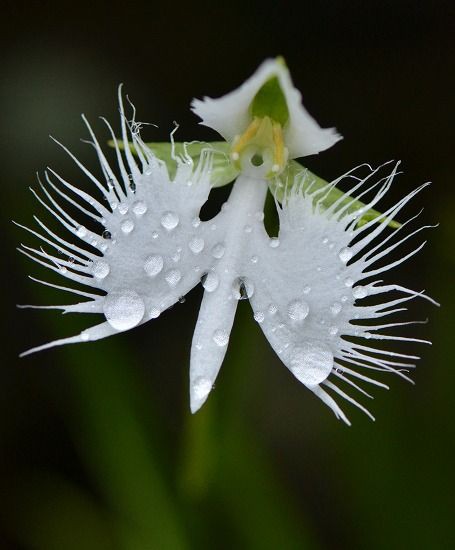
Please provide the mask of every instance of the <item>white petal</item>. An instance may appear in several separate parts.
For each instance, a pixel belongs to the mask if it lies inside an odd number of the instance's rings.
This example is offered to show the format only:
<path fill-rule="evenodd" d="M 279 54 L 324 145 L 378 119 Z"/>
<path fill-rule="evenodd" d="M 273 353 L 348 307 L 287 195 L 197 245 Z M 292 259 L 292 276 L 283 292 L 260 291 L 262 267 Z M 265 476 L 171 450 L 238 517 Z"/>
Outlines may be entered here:
<path fill-rule="evenodd" d="M 206 400 L 211 390 L 225 355 L 237 305 L 238 299 L 252 293 L 245 276 L 246 262 L 251 237 L 258 228 L 263 231 L 262 217 L 258 220 L 257 212 L 262 212 L 267 189 L 267 183 L 242 176 L 235 183 L 229 199 L 221 213 L 213 221 L 219 241 L 212 250 L 212 255 L 218 260 L 207 276 L 214 280 L 210 283 L 208 278 L 205 283 L 205 291 L 192 343 L 190 373 L 190 396 L 192 413 L 196 412 Z"/>
<path fill-rule="evenodd" d="M 315 154 L 329 148 L 342 138 L 333 128 L 322 129 L 302 105 L 300 92 L 293 85 L 288 69 L 278 60 L 269 59 L 262 63 L 255 73 L 237 89 L 217 99 L 206 97 L 202 100 L 194 99 L 192 103 L 192 111 L 202 119 L 201 124 L 212 128 L 224 137 L 227 141 L 231 141 L 235 136 L 243 133 L 251 121 L 249 110 L 252 101 L 259 90 L 268 79 L 274 76 L 278 78 L 282 89 L 286 98 L 289 111 L 289 120 L 284 129 L 285 144 L 289 153 L 289 158 L 295 158 Z"/>
<path fill-rule="evenodd" d="M 375 340 L 417 340 L 375 332 L 402 324 L 401 323 L 359 324 L 361 320 L 372 320 L 386 314 L 384 300 L 376 299 L 374 305 L 365 306 L 363 300 L 366 296 L 375 297 L 392 290 L 405 293 L 407 300 L 420 294 L 396 285 L 381 285 L 377 282 L 369 282 L 368 278 L 379 270 L 366 271 L 373 250 L 372 262 L 382 258 L 382 250 L 392 250 L 395 246 L 389 240 L 401 245 L 407 240 L 402 238 L 401 229 L 391 232 L 387 238 L 382 237 L 389 221 L 410 199 L 414 193 L 408 195 L 366 231 L 365 227 L 355 228 L 356 213 L 342 216 L 341 207 L 322 211 L 318 202 L 325 193 L 304 194 L 294 190 L 286 199 L 279 211 L 280 231 L 277 240 L 267 242 L 259 232 L 251 242 L 250 253 L 256 255 L 257 261 L 249 265 L 247 275 L 255 285 L 255 293 L 250 299 L 255 317 L 273 348 L 284 363 L 295 376 L 332 408 L 337 415 L 345 420 L 338 408 L 323 390 L 318 388 L 336 369 L 347 377 L 353 372 L 344 365 L 350 363 L 358 368 L 391 372 L 408 379 L 401 369 L 408 365 L 379 357 L 382 353 L 393 356 L 398 354 L 362 345 L 345 337 L 358 337 Z M 391 186 L 395 169 L 367 206 L 368 209 Z M 345 399 L 358 406 L 357 402 L 327 381 L 326 386 Z M 411 255 L 403 253 L 403 259 L 381 269 L 385 270 L 399 264 Z M 359 193 L 363 184 L 370 185 L 365 178 L 359 185 Z M 354 238 L 356 244 L 349 246 Z M 358 235 L 364 238 L 359 242 Z M 362 258 L 363 248 L 366 252 Z"/>
<path fill-rule="evenodd" d="M 84 331 L 83 335 L 55 342 L 50 345 L 97 339 L 119 331 L 127 330 L 154 318 L 175 303 L 200 281 L 201 275 L 216 262 L 210 253 L 202 253 L 214 246 L 216 239 L 209 222 L 199 222 L 198 214 L 210 191 L 211 152 L 204 154 L 196 167 L 189 158 L 176 159 L 178 171 L 171 182 L 166 165 L 157 159 L 142 143 L 133 121 L 128 135 L 121 102 L 123 138 L 132 140 L 139 155 L 140 168 L 128 150 L 123 158 L 115 140 L 120 176 L 117 180 L 86 120 L 100 163 L 102 178 L 98 179 L 86 170 L 76 158 L 71 156 L 105 197 L 100 201 L 77 189 L 53 172 L 46 173 L 47 187 L 41 185 L 44 199 L 36 193 L 37 198 L 73 237 L 77 237 L 78 246 L 49 230 L 45 224 L 37 220 L 43 233 L 25 228 L 45 244 L 58 251 L 53 253 L 23 245 L 21 252 L 48 268 L 75 282 L 101 290 L 106 294 L 85 294 L 90 301 L 64 306 L 56 306 L 66 312 L 84 312 L 104 314 L 110 329 L 103 332 Z M 67 213 L 51 192 L 60 196 L 62 204 L 66 202 L 94 220 L 99 230 L 90 230 Z"/>

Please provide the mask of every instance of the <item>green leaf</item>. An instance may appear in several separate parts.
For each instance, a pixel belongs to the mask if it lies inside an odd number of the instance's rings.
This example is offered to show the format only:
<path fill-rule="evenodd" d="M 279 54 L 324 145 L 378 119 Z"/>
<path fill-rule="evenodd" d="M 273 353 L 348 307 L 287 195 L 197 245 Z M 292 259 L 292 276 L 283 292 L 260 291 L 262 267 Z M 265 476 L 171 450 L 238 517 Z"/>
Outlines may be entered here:
<path fill-rule="evenodd" d="M 232 182 L 238 176 L 238 171 L 231 162 L 229 157 L 230 149 L 230 144 L 224 141 L 212 142 L 198 142 L 196 141 L 187 143 L 175 142 L 173 146 L 170 142 L 155 142 L 146 144 L 158 158 L 166 163 L 171 179 L 175 174 L 177 164 L 174 158 L 189 156 L 196 165 L 204 151 L 213 150 L 212 183 L 212 187 L 220 187 Z M 129 142 L 130 150 L 136 155 L 135 147 L 133 143 Z M 119 149 L 124 149 L 124 145 L 123 141 L 118 140 Z M 110 139 L 109 146 L 114 147 L 114 142 Z"/>
<path fill-rule="evenodd" d="M 301 183 L 304 176 L 303 191 L 311 185 L 311 191 L 323 190 L 330 183 L 316 175 L 295 160 L 289 162 L 285 170 L 280 177 L 269 183 L 270 190 L 276 197 L 279 202 L 283 201 L 285 190 L 289 191 L 296 182 Z M 336 187 L 333 187 L 324 197 L 321 202 L 324 207 L 328 208 L 345 194 L 345 199 L 341 201 L 339 209 L 350 203 L 350 207 L 346 210 L 345 215 L 356 211 L 365 207 L 364 203 L 358 200 L 354 200 L 344 192 Z M 382 213 L 373 209 L 369 209 L 357 220 L 357 226 L 361 226 L 373 220 L 382 216 Z M 392 228 L 398 228 L 402 225 L 395 220 L 391 220 L 388 225 Z M 287 181 L 287 186 L 282 185 L 282 181 Z"/>

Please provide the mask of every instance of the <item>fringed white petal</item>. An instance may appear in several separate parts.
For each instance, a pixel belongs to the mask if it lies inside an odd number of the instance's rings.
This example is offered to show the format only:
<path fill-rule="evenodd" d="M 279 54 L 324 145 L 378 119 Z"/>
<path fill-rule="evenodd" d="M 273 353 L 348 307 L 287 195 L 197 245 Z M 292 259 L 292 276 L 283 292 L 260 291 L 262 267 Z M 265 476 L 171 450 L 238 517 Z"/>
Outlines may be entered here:
<path fill-rule="evenodd" d="M 305 195 L 298 186 L 289 192 L 279 210 L 280 228 L 278 239 L 268 240 L 258 233 L 252 241 L 248 252 L 257 260 L 249 265 L 245 275 L 254 283 L 255 291 L 250 299 L 255 317 L 276 353 L 295 376 L 332 408 L 336 415 L 346 421 L 333 399 L 320 388 L 321 384 L 367 413 L 366 409 L 327 379 L 331 374 L 341 378 L 354 387 L 350 376 L 378 385 L 382 384 L 350 369 L 350 365 L 361 371 L 366 369 L 394 373 L 408 381 L 407 370 L 414 366 L 388 358 L 415 358 L 383 349 L 362 345 L 358 339 L 423 342 L 417 339 L 386 334 L 381 331 L 400 326 L 405 323 L 364 323 L 399 311 L 386 309 L 422 294 L 396 285 L 385 285 L 378 281 L 370 281 L 372 277 L 404 262 L 415 253 L 403 254 L 400 259 L 386 262 L 386 266 L 374 268 L 379 260 L 383 260 L 397 247 L 405 243 L 407 236 L 403 236 L 403 227 L 393 231 L 387 225 L 418 191 L 412 192 L 391 208 L 375 222 L 356 228 L 356 222 L 361 212 L 346 214 L 347 208 L 340 203 L 324 211 L 321 207 L 324 191 L 311 192 L 311 186 Z M 365 208 L 371 208 L 388 190 L 396 174 L 395 166 L 389 175 L 381 181 L 375 194 Z M 354 185 L 353 201 L 363 193 L 364 187 L 373 187 L 371 179 L 378 171 L 374 171 Z M 389 301 L 384 297 L 392 291 L 403 293 L 401 298 Z M 364 305 L 364 298 L 376 296 L 375 305 Z"/>
<path fill-rule="evenodd" d="M 202 100 L 194 99 L 191 106 L 194 113 L 202 119 L 201 124 L 214 129 L 228 141 L 232 140 L 235 136 L 243 133 L 251 121 L 251 116 L 249 111 L 250 105 L 256 94 L 265 82 L 272 77 L 277 77 L 287 102 L 289 113 L 289 120 L 284 129 L 284 140 L 289 153 L 289 158 L 296 158 L 318 153 L 329 148 L 342 138 L 334 128 L 322 129 L 306 110 L 302 104 L 300 92 L 294 87 L 288 70 L 280 60 L 269 59 L 262 63 L 255 73 L 237 89 L 217 99 L 206 97 Z"/>
<path fill-rule="evenodd" d="M 42 248 L 36 249 L 23 245 L 20 251 L 37 262 L 73 281 L 100 290 L 100 294 L 90 294 L 74 289 L 74 293 L 86 296 L 90 301 L 64 306 L 54 306 L 66 312 L 95 313 L 104 314 L 106 322 L 85 331 L 79 335 L 30 350 L 35 351 L 56 345 L 99 339 L 119 331 L 127 330 L 158 316 L 175 303 L 200 281 L 201 276 L 210 269 L 215 261 L 212 255 L 201 253 L 214 247 L 218 233 L 213 231 L 211 222 L 200 222 L 198 215 L 210 192 L 211 152 L 204 153 L 196 166 L 190 157 L 176 158 L 177 173 L 171 182 L 166 165 L 156 158 L 141 141 L 135 121 L 127 123 L 123 108 L 122 98 L 119 94 L 123 141 L 133 141 L 140 163 L 140 167 L 128 148 L 123 155 L 113 134 L 120 178 L 111 168 L 88 122 L 84 118 L 100 163 L 102 178 L 98 178 L 85 168 L 66 148 L 62 146 L 102 195 L 101 201 L 70 184 L 52 170 L 46 171 L 46 185 L 40 183 L 42 193 L 33 192 L 39 201 L 60 223 L 70 236 L 62 238 L 36 218 L 43 233 L 23 227 L 58 253 L 52 254 Z M 86 227 L 66 211 L 63 202 L 90 219 L 92 230 Z M 78 246 L 71 242 L 71 235 L 79 240 Z"/>

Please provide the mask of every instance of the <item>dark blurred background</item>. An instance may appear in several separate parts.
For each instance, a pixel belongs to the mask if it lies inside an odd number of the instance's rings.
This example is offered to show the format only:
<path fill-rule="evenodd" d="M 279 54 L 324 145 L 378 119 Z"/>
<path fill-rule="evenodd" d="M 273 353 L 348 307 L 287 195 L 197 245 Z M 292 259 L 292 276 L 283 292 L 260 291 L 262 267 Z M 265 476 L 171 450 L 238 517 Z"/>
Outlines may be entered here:
<path fill-rule="evenodd" d="M 0 548 L 23 550 L 127 550 L 199 548 L 317 549 L 454 548 L 453 393 L 455 378 L 453 341 L 454 193 L 452 170 L 454 125 L 453 3 L 435 0 L 276 2 L 150 2 L 3 2 L 1 10 L 1 181 L 3 338 L 0 389 Z M 354 424 L 350 429 L 335 420 L 331 412 L 292 377 L 269 348 L 246 303 L 240 304 L 226 359 L 208 404 L 194 417 L 189 414 L 188 381 L 189 351 L 201 293 L 199 288 L 155 322 L 101 342 L 56 349 L 19 360 L 19 351 L 83 328 L 93 319 L 61 317 L 58 312 L 17 311 L 15 303 L 61 303 L 63 295 L 30 282 L 26 275 L 48 276 L 14 251 L 20 240 L 33 241 L 10 223 L 11 218 L 30 225 L 33 212 L 46 217 L 27 189 L 48 163 L 75 184 L 85 185 L 71 161 L 48 138 L 49 132 L 65 143 L 89 166 L 97 170 L 92 149 L 78 140 L 88 136 L 79 116 L 84 111 L 104 139 L 108 139 L 96 117 L 104 115 L 117 125 L 116 89 L 121 81 L 138 109 L 138 118 L 159 125 L 145 129 L 146 140 L 166 140 L 176 120 L 180 125 L 178 139 L 216 139 L 216 134 L 199 126 L 188 108 L 192 96 L 219 96 L 243 82 L 266 56 L 284 55 L 307 108 L 323 126 L 336 126 L 346 139 L 322 155 L 304 160 L 321 177 L 333 178 L 360 163 L 401 159 L 403 172 L 384 203 L 386 207 L 425 181 L 434 182 L 405 209 L 405 219 L 425 207 L 420 223 L 441 225 L 428 233 L 429 243 L 424 251 L 389 278 L 416 290 L 426 289 L 443 307 L 415 301 L 409 318 L 431 320 L 407 333 L 432 340 L 433 347 L 421 346 L 422 360 L 415 374 L 416 387 L 391 378 L 391 391 L 374 390 L 375 400 L 368 404 L 378 420 L 374 423 L 348 406 L 344 407 Z M 214 209 L 229 191 L 225 188 L 214 193 Z"/>

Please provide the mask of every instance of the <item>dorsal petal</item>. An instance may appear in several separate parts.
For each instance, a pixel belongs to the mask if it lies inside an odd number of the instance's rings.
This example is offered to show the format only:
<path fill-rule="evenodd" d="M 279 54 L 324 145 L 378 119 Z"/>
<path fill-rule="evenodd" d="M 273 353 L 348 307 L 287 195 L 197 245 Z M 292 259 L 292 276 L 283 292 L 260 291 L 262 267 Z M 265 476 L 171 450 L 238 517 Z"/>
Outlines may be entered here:
<path fill-rule="evenodd" d="M 260 65 L 256 72 L 237 89 L 217 99 L 206 97 L 202 100 L 194 99 L 192 103 L 192 111 L 203 120 L 201 124 L 213 128 L 229 142 L 236 136 L 243 133 L 251 121 L 250 107 L 256 94 L 269 79 L 276 76 L 278 80 L 286 100 L 289 113 L 289 119 L 284 128 L 285 144 L 289 153 L 289 158 L 295 158 L 317 153 L 329 148 L 342 138 L 333 128 L 323 129 L 307 111 L 302 104 L 301 94 L 293 85 L 289 72 L 282 60 L 278 59 L 268 59 Z"/>

